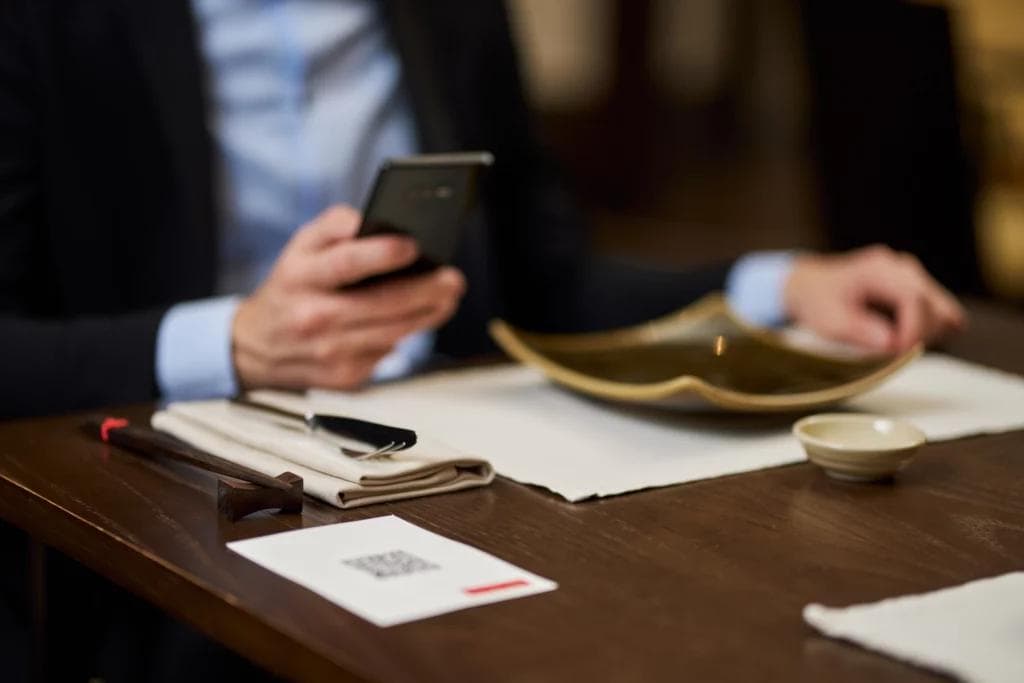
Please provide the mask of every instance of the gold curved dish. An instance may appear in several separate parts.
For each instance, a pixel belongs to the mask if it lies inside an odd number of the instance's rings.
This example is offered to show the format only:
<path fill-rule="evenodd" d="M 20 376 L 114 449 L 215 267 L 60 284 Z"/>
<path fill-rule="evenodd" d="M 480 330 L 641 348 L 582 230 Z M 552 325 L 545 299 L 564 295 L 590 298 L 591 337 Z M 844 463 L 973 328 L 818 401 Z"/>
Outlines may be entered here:
<path fill-rule="evenodd" d="M 855 358 L 830 356 L 799 349 L 774 332 L 749 326 L 733 315 L 721 294 L 714 294 L 668 316 L 637 326 L 601 332 L 577 334 L 541 334 L 522 331 L 501 320 L 493 320 L 488 330 L 500 347 L 513 358 L 541 370 L 550 380 L 590 396 L 608 400 L 691 408 L 710 407 L 747 412 L 798 411 L 830 405 L 872 389 L 921 354 L 921 345 L 894 357 Z"/>

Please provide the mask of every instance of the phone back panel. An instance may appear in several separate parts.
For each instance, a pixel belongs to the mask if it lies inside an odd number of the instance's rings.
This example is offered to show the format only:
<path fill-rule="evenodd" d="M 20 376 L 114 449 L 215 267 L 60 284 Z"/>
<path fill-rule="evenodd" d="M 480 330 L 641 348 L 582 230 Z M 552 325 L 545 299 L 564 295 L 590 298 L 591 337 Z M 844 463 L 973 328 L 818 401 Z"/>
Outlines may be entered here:
<path fill-rule="evenodd" d="M 379 176 L 366 210 L 360 236 L 387 233 L 408 235 L 417 241 L 424 261 L 433 266 L 449 263 L 453 260 L 458 244 L 462 227 L 475 204 L 476 190 L 481 167 L 468 165 L 436 166 L 390 165 L 383 170 Z"/>

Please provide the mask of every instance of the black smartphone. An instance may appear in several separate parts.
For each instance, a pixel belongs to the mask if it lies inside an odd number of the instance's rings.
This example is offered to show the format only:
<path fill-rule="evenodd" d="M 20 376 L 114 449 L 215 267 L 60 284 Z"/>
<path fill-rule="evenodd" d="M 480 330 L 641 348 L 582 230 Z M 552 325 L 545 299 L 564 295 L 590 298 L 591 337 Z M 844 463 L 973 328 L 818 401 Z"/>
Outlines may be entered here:
<path fill-rule="evenodd" d="M 363 282 L 424 272 L 452 262 L 458 245 L 462 227 L 476 204 L 480 181 L 487 168 L 493 164 L 493 155 L 484 151 L 418 155 L 389 159 L 382 164 L 364 211 L 358 237 L 382 234 L 398 234 L 411 236 L 419 244 L 420 256 L 416 263 L 399 271 L 372 278 Z"/>

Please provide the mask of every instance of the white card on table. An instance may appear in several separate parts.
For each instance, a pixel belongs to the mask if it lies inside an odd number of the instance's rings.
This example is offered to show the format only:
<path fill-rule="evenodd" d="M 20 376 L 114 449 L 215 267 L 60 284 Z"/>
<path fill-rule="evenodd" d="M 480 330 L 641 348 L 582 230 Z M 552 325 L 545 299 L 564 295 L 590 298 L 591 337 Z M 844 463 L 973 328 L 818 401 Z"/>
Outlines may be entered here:
<path fill-rule="evenodd" d="M 227 544 L 230 549 L 379 626 L 389 626 L 476 606 L 554 590 L 557 583 L 528 572 L 475 548 L 428 531 L 394 516 L 383 516 L 364 520 L 301 529 Z"/>

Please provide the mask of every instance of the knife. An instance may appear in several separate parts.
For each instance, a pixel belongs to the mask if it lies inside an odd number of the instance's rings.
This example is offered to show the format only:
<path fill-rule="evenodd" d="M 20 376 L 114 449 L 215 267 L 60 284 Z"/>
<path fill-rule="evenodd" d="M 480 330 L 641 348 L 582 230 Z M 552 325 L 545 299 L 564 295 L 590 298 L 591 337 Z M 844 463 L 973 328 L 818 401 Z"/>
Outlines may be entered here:
<path fill-rule="evenodd" d="M 339 447 L 345 455 L 358 459 L 362 459 L 385 456 L 398 451 L 410 448 L 417 443 L 416 431 L 343 416 L 311 412 L 305 413 L 295 412 L 267 403 L 242 396 L 231 398 L 233 404 L 263 412 L 287 420 L 292 424 L 303 427 L 304 431 L 324 439 Z"/>

